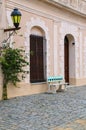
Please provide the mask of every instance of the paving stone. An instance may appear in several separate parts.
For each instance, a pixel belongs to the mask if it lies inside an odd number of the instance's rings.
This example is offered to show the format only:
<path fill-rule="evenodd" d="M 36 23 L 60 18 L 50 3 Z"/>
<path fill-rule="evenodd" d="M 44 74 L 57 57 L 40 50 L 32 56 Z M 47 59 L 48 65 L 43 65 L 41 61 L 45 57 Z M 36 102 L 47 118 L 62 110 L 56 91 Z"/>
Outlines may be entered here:
<path fill-rule="evenodd" d="M 60 129 L 64 130 L 68 130 L 68 128 L 71 130 L 86 130 L 86 107 L 86 86 L 81 86 L 83 87 L 72 87 L 67 89 L 67 91 L 63 92 L 59 92 L 55 94 L 49 94 L 45 93 L 41 94 L 36 94 L 28 96 L 17 97 L 6 101 L 0 101 L 0 130 L 53 130 L 57 128 L 59 128 L 56 130 L 60 130 Z M 70 123 L 70 127 L 66 126 Z M 82 122 L 80 125 L 80 121 Z"/>

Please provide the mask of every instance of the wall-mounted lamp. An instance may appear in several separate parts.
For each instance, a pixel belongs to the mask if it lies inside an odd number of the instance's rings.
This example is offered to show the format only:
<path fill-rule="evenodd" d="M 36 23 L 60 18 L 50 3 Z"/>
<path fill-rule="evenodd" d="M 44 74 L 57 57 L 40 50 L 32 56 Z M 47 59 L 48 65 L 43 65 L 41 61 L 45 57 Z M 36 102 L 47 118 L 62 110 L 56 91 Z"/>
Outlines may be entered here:
<path fill-rule="evenodd" d="M 15 32 L 15 31 L 20 29 L 22 27 L 19 27 L 20 22 L 21 18 L 21 14 L 19 10 L 16 8 L 12 11 L 11 16 L 12 20 L 15 27 L 15 28 L 4 29 L 4 32 L 12 31 L 13 32 L 9 33 L 9 37 L 1 42 L 2 43 L 6 43 L 9 39 Z"/>
<path fill-rule="evenodd" d="M 4 32 L 11 31 L 19 30 L 21 27 L 19 27 L 20 22 L 21 18 L 21 12 L 16 8 L 12 11 L 11 16 L 12 20 L 15 27 L 15 28 L 4 29 Z"/>

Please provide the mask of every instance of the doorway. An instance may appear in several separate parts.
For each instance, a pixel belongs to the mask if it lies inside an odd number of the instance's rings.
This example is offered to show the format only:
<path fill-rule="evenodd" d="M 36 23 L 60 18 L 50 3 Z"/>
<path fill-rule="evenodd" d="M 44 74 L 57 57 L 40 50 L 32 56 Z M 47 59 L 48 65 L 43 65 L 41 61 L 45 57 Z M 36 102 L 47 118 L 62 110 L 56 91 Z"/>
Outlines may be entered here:
<path fill-rule="evenodd" d="M 69 42 L 67 36 L 65 36 L 64 41 L 64 74 L 65 82 L 69 83 Z"/>
<path fill-rule="evenodd" d="M 74 79 L 75 75 L 75 40 L 73 35 L 71 34 L 66 34 L 64 38 L 64 74 L 65 82 L 69 83 L 70 85 L 72 83 L 72 79 Z"/>

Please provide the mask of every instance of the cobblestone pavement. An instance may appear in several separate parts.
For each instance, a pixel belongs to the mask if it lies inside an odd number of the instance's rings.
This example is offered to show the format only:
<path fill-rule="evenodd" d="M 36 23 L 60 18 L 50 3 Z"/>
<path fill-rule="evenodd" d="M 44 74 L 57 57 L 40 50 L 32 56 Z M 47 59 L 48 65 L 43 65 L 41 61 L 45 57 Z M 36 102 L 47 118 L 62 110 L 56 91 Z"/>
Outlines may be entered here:
<path fill-rule="evenodd" d="M 59 92 L 56 94 L 49 94 L 45 93 L 43 94 L 39 94 L 28 96 L 19 97 L 15 98 L 5 101 L 0 101 L 0 130 L 86 130 L 86 86 L 81 86 L 83 87 L 72 87 L 67 89 L 67 91 L 63 92 Z"/>

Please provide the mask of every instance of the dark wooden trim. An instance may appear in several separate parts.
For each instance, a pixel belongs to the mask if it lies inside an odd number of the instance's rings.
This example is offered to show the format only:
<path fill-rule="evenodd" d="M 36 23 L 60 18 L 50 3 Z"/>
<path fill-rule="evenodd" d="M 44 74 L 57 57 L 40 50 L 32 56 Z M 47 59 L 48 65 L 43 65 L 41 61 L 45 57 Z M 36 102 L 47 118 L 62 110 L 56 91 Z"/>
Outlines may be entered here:
<path fill-rule="evenodd" d="M 15 31 L 21 29 L 21 27 L 17 27 L 19 28 L 14 28 L 4 29 L 4 32 L 11 31 Z"/>

